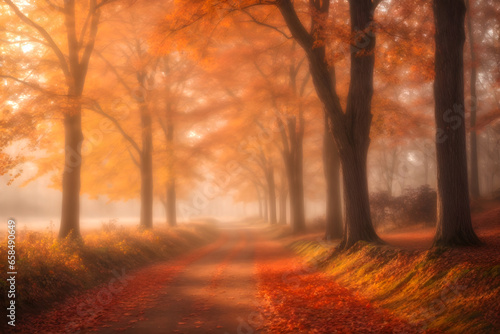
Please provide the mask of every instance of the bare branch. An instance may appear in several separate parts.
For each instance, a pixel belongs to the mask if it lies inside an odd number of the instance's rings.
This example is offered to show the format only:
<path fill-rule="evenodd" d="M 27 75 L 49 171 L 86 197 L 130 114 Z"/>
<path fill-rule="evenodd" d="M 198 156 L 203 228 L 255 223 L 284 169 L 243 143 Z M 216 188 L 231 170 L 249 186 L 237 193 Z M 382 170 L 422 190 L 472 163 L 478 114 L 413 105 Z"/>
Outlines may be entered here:
<path fill-rule="evenodd" d="M 64 55 L 60 49 L 47 31 L 42 27 L 30 19 L 23 13 L 21 11 L 11 0 L 5 0 L 5 1 L 18 17 L 26 24 L 32 27 L 38 31 L 47 42 L 50 47 L 56 55 L 59 61 L 62 70 L 66 77 L 66 78 L 70 78 L 70 73 L 69 68 Z"/>
<path fill-rule="evenodd" d="M 120 83 L 130 94 L 132 94 L 132 90 L 120 74 L 116 69 L 100 52 L 96 51 L 95 50 L 95 54 L 101 58 L 106 64 L 111 71 L 113 72 Z"/>
<path fill-rule="evenodd" d="M 292 39 L 293 37 L 288 35 L 283 31 L 276 27 L 266 23 L 262 22 L 258 20 L 246 10 L 244 9 L 241 11 L 251 18 L 252 22 L 256 23 L 257 24 L 274 30 L 281 34 L 286 38 L 288 39 Z"/>
<path fill-rule="evenodd" d="M 58 94 L 45 89 L 41 87 L 37 84 L 28 82 L 21 79 L 19 79 L 10 75 L 4 75 L 0 74 L 0 78 L 9 79 L 15 81 L 33 89 L 48 95 L 63 97 L 68 96 L 65 94 Z"/>
<path fill-rule="evenodd" d="M 131 158 L 131 159 L 135 165 L 139 168 L 141 167 L 140 163 L 138 161 L 135 157 L 130 149 L 130 147 L 127 147 L 127 151 L 128 151 Z"/>
<path fill-rule="evenodd" d="M 50 0 L 45 0 L 46 3 L 52 8 L 62 13 L 65 10 L 62 7 L 58 6 L 55 4 Z"/>
<path fill-rule="evenodd" d="M 104 111 L 100 105 L 96 100 L 88 100 L 91 102 L 88 107 L 91 110 L 102 116 L 103 116 L 111 121 L 122 135 L 124 139 L 128 141 L 139 155 L 140 155 L 142 151 L 139 146 L 132 137 L 127 134 L 117 119 Z"/>

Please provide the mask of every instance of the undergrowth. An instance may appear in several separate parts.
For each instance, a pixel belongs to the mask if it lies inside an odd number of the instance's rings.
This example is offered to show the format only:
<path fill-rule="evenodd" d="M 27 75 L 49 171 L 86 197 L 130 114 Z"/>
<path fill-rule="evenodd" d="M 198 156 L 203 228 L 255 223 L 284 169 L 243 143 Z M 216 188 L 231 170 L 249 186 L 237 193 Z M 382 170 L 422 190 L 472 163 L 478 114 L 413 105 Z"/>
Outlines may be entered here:
<path fill-rule="evenodd" d="M 120 276 L 132 269 L 146 265 L 154 261 L 168 259 L 208 243 L 216 238 L 217 230 L 213 224 L 194 223 L 172 228 L 156 228 L 152 230 L 142 230 L 131 228 L 103 226 L 102 230 L 94 231 L 83 235 L 83 242 L 76 242 L 69 239 L 59 240 L 50 232 L 20 231 L 16 239 L 17 269 L 16 296 L 16 307 L 18 311 L 35 313 L 65 299 L 77 291 L 85 290 L 105 281 L 114 275 Z M 0 294 L 6 297 L 8 288 L 6 278 L 0 280 Z M 6 256 L 4 261 L 0 261 L 0 271 L 4 273 L 8 272 Z M 7 254 L 6 237 L 0 245 L 0 254 Z M 0 307 L 4 309 L 7 298 L 1 298 Z"/>
<path fill-rule="evenodd" d="M 387 309 L 411 323 L 419 326 L 423 332 L 429 329 L 434 329 L 452 333 L 486 333 L 499 331 L 498 325 L 494 323 L 499 309 L 500 281 L 498 265 L 487 266 L 475 264 L 469 261 L 461 261 L 449 250 L 441 248 L 424 251 L 409 251 L 387 246 L 375 245 L 359 242 L 347 252 L 335 252 L 333 247 L 320 242 L 299 240 L 289 245 L 295 252 L 304 257 L 318 269 L 323 270 L 339 283 L 369 299 L 376 305 Z"/>

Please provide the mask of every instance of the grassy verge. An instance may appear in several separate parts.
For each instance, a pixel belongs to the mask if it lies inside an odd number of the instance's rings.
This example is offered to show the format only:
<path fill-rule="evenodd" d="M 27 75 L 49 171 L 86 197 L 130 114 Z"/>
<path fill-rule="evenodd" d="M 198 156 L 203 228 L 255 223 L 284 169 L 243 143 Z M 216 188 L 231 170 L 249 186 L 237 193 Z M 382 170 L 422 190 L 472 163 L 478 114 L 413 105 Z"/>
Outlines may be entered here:
<path fill-rule="evenodd" d="M 135 228 L 109 228 L 84 234 L 82 243 L 76 243 L 69 240 L 58 240 L 52 233 L 27 231 L 19 233 L 16 243 L 17 262 L 16 309 L 23 312 L 35 313 L 65 299 L 72 294 L 92 287 L 107 280 L 113 276 L 113 272 L 120 274 L 156 261 L 168 259 L 213 241 L 218 234 L 214 224 L 193 223 L 180 226 L 176 228 L 156 228 L 151 231 L 141 231 Z M 7 296 L 7 281 L 3 278 L 0 282 L 0 295 Z M 5 260 L 0 261 L 0 272 L 7 273 L 7 260 L 5 255 Z M 6 237 L 0 245 L 0 254 L 7 254 Z M 7 298 L 0 298 L 1 306 L 5 310 Z"/>
<path fill-rule="evenodd" d="M 469 252 L 469 249 L 458 250 L 436 249 L 425 251 L 408 251 L 388 246 L 359 243 L 346 252 L 334 252 L 333 247 L 317 241 L 305 240 L 296 240 L 288 244 L 290 248 L 313 264 L 333 277 L 337 282 L 371 300 L 374 305 L 388 309 L 401 318 L 419 326 L 423 330 L 440 330 L 451 333 L 488 333 L 499 332 L 498 316 L 500 308 L 500 266 L 486 262 L 475 263 L 470 256 L 466 259 L 460 257 L 461 252 Z M 492 254 L 494 258 L 498 255 Z"/>

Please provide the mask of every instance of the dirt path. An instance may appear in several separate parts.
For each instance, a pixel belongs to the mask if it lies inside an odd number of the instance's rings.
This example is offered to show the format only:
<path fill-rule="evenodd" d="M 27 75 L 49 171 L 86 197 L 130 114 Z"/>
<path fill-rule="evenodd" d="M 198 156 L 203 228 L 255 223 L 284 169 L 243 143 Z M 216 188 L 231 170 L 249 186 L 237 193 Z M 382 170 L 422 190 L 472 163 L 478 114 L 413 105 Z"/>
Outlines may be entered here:
<path fill-rule="evenodd" d="M 385 312 L 372 308 L 367 301 L 341 287 L 323 274 L 301 269 L 300 261 L 276 242 L 262 239 L 260 228 L 247 226 L 224 230 L 222 236 L 217 242 L 175 260 L 149 266 L 85 293 L 69 301 L 51 312 L 30 320 L 30 326 L 25 326 L 21 332 L 38 333 L 196 333 L 246 334 L 259 333 L 333 333 L 335 329 L 340 333 L 413 333 L 414 329 Z"/>
<path fill-rule="evenodd" d="M 129 313 L 127 317 L 105 325 L 97 333 L 114 333 L 118 330 L 125 333 L 238 333 L 239 320 L 250 314 L 257 303 L 256 297 L 256 283 L 253 276 L 253 258 L 254 242 L 251 234 L 242 230 L 238 231 L 234 230 L 226 232 L 228 239 L 222 246 L 186 267 L 182 272 L 165 287 L 160 287 L 156 300 L 150 303 L 144 313 L 140 314 Z M 135 322 L 137 316 L 143 317 L 143 321 Z M 90 330 L 84 332 L 94 332 Z"/>

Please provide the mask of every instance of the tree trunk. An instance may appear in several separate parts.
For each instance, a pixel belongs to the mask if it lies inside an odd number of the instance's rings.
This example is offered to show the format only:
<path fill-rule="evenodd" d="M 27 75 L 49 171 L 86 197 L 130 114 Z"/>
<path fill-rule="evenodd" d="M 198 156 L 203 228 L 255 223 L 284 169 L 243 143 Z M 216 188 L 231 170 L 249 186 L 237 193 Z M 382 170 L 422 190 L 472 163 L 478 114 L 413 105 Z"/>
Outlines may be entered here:
<path fill-rule="evenodd" d="M 337 136 L 337 143 L 341 159 L 344 190 L 345 222 L 344 236 L 339 247 L 345 249 L 349 248 L 358 241 L 381 242 L 373 227 L 370 211 L 367 172 L 367 155 L 370 142 L 369 136 L 372 117 L 371 110 L 371 101 L 373 93 L 373 81 L 375 37 L 372 26 L 373 21 L 372 0 L 350 0 L 351 31 L 355 37 L 355 41 L 351 51 L 351 77 L 346 110 L 347 128 L 352 130 L 345 131 L 345 136 Z"/>
<path fill-rule="evenodd" d="M 62 191 L 62 204 L 61 223 L 59 231 L 59 238 L 64 238 L 69 235 L 73 238 L 80 238 L 80 193 L 81 179 L 80 181 L 82 159 L 81 150 L 83 139 L 81 116 L 81 105 L 78 103 L 76 112 L 66 114 L 64 119 L 65 139 L 65 167 L 63 172 Z"/>
<path fill-rule="evenodd" d="M 307 55 L 311 76 L 318 96 L 323 104 L 325 112 L 329 115 L 331 128 L 340 155 L 343 173 L 345 220 L 344 238 L 338 248 L 343 249 L 348 248 L 358 241 L 381 242 L 375 232 L 371 221 L 366 170 L 366 164 L 371 122 L 371 100 L 373 93 L 373 80 L 375 36 L 372 24 L 373 20 L 374 3 L 370 0 L 350 0 L 351 31 L 354 38 L 351 53 L 351 78 L 346 111 L 344 114 L 335 86 L 335 68 L 327 64 L 325 46 L 316 44 L 316 34 L 321 35 L 323 27 L 313 15 L 311 33 L 302 24 L 294 8 L 293 2 L 289 0 L 280 0 L 277 5 L 293 37 L 302 47 Z M 324 1 L 320 3 L 314 3 L 319 13 L 328 16 L 330 2 Z"/>
<path fill-rule="evenodd" d="M 62 191 L 62 204 L 61 221 L 59 233 L 59 238 L 64 238 L 69 235 L 73 238 L 80 238 L 80 198 L 82 157 L 81 150 L 83 140 L 82 123 L 82 108 L 81 99 L 84 89 L 89 62 L 94 48 L 100 16 L 100 12 L 95 1 L 91 1 L 87 19 L 91 18 L 87 43 L 84 45 L 78 43 L 76 31 L 76 13 L 74 0 L 65 1 L 62 11 L 66 30 L 68 54 L 66 59 L 57 47 L 51 46 L 58 56 L 60 63 L 63 68 L 68 89 L 69 103 L 72 107 L 64 117 L 65 141 L 65 167 L 63 172 Z M 17 16 L 24 17 L 21 12 L 17 12 Z M 9 1 L 11 8 L 16 6 Z M 40 29 L 48 35 L 47 31 Z M 43 33 L 41 35 L 47 40 Z"/>
<path fill-rule="evenodd" d="M 472 199 L 478 199 L 480 196 L 479 182 L 478 167 L 478 161 L 477 138 L 475 126 L 476 126 L 477 104 L 477 94 L 476 90 L 477 78 L 477 62 L 474 44 L 474 39 L 472 23 L 472 17 L 470 5 L 470 0 L 467 0 L 468 7 L 467 20 L 468 31 L 471 61 L 470 93 L 471 94 L 470 109 L 470 151 L 471 155 L 470 160 L 470 191 Z"/>
<path fill-rule="evenodd" d="M 340 179 L 340 159 L 339 154 L 328 123 L 328 118 L 325 114 L 325 127 L 323 153 L 323 161 L 326 185 L 326 223 L 325 240 L 341 239 L 343 237 L 342 216 L 341 188 Z"/>
<path fill-rule="evenodd" d="M 299 119 L 298 130 L 294 137 L 293 143 L 291 148 L 292 150 L 294 177 L 294 184 L 296 188 L 294 199 L 294 204 L 293 208 L 295 217 L 295 223 L 293 227 L 293 233 L 302 233 L 306 230 L 305 221 L 305 206 L 304 197 L 303 174 L 303 132 L 304 122 L 301 109 L 299 109 Z M 295 123 L 293 129 L 295 132 Z"/>
<path fill-rule="evenodd" d="M 301 233 L 305 231 L 305 209 L 303 185 L 303 121 L 301 116 L 299 119 L 299 132 L 296 128 L 296 118 L 292 116 L 287 119 L 288 137 L 285 129 L 282 129 L 282 139 L 285 146 L 283 154 L 283 158 L 286 170 L 286 174 L 288 183 L 290 203 L 290 220 L 293 233 Z"/>
<path fill-rule="evenodd" d="M 173 227 L 177 225 L 176 214 L 176 182 L 174 168 L 174 152 L 173 148 L 174 134 L 174 126 L 172 122 L 172 118 L 169 116 L 169 123 L 167 126 L 167 131 L 166 135 L 167 143 L 167 150 L 170 154 L 168 165 L 168 170 L 167 193 L 166 197 L 167 199 L 167 221 L 168 225 Z"/>
<path fill-rule="evenodd" d="M 263 209 L 262 200 L 259 195 L 258 202 L 258 204 L 259 218 L 263 218 L 264 217 L 263 213 Z"/>
<path fill-rule="evenodd" d="M 279 204 L 280 209 L 279 224 L 285 225 L 287 222 L 286 218 L 287 206 L 287 193 L 286 191 L 282 191 L 280 195 L 280 206 Z"/>
<path fill-rule="evenodd" d="M 168 182 L 167 187 L 167 206 L 166 204 L 167 212 L 167 222 L 169 226 L 173 227 L 177 225 L 176 214 L 176 196 L 175 179 L 173 179 Z"/>
<path fill-rule="evenodd" d="M 370 212 L 368 187 L 366 170 L 367 156 L 366 151 L 355 150 L 347 151 L 347 150 L 342 153 L 342 172 L 344 188 L 344 202 L 345 218 L 344 235 L 339 247 L 341 249 L 347 249 L 354 245 L 357 241 L 381 242 L 374 229 L 372 224 Z"/>
<path fill-rule="evenodd" d="M 254 183 L 254 185 L 256 192 L 258 200 L 258 204 L 259 218 L 264 218 L 263 207 L 263 205 L 261 193 L 257 184 L 258 183 Z"/>
<path fill-rule="evenodd" d="M 435 39 L 436 48 L 435 57 L 435 77 L 434 88 L 436 132 L 437 179 L 438 183 L 438 213 L 437 228 L 434 245 L 455 246 L 478 245 L 480 241 L 473 230 L 471 220 L 467 174 L 466 139 L 464 108 L 464 83 L 463 50 L 465 39 L 464 21 L 466 9 L 464 0 L 433 0 L 433 7 L 436 30 Z"/>
<path fill-rule="evenodd" d="M 150 113 L 144 102 L 141 102 L 140 110 L 141 112 L 142 140 L 142 146 L 140 166 L 141 172 L 141 210 L 140 227 L 146 229 L 151 229 L 153 226 L 153 175 L 152 152 L 153 148 L 152 143 L 152 121 Z"/>
<path fill-rule="evenodd" d="M 277 224 L 276 203 L 275 183 L 274 180 L 274 168 L 271 166 L 267 168 L 266 178 L 268 186 L 269 202 L 269 220 L 270 224 Z"/>
<path fill-rule="evenodd" d="M 263 200 L 264 220 L 267 222 L 269 222 L 269 208 L 268 206 L 269 196 L 266 190 L 264 193 Z"/>

